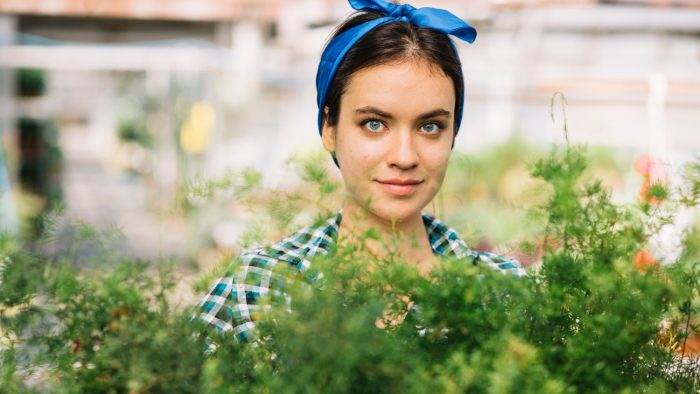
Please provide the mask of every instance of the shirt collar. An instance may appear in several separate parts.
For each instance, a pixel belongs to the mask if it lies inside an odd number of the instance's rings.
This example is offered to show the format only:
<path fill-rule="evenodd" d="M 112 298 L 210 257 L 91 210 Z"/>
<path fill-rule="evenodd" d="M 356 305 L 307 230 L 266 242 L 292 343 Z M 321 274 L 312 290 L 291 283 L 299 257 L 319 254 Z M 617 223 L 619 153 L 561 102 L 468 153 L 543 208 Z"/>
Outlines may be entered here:
<path fill-rule="evenodd" d="M 310 260 L 317 255 L 328 255 L 334 249 L 342 219 L 342 209 L 334 215 L 322 222 L 305 228 L 284 240 L 271 246 L 266 254 L 280 259 L 297 263 Z M 437 256 L 463 258 L 469 256 L 473 253 L 466 245 L 455 230 L 427 213 L 422 213 L 422 218 L 429 240 L 433 254 Z"/>

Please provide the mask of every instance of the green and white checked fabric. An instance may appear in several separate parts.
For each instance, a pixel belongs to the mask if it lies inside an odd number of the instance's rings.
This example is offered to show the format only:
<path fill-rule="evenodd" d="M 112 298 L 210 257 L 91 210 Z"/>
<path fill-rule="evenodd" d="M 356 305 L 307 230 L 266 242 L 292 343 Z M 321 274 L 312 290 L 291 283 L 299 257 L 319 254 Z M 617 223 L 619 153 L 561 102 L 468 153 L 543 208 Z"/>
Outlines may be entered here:
<path fill-rule="evenodd" d="M 337 237 L 342 216 L 340 212 L 320 224 L 307 227 L 279 242 L 265 248 L 259 247 L 241 253 L 230 265 L 224 275 L 215 282 L 207 294 L 197 305 L 197 316 L 221 333 L 233 331 L 237 338 L 244 341 L 251 339 L 257 317 L 262 312 L 258 300 L 267 295 L 284 297 L 284 281 L 291 276 L 312 283 L 319 274 L 311 268 L 311 261 L 315 256 L 328 255 L 331 251 Z M 517 261 L 507 259 L 491 253 L 472 251 L 459 237 L 456 231 L 429 215 L 423 212 L 423 220 L 434 254 L 439 256 L 463 258 L 471 262 L 485 264 L 494 269 L 517 276 L 526 276 L 526 272 Z"/>

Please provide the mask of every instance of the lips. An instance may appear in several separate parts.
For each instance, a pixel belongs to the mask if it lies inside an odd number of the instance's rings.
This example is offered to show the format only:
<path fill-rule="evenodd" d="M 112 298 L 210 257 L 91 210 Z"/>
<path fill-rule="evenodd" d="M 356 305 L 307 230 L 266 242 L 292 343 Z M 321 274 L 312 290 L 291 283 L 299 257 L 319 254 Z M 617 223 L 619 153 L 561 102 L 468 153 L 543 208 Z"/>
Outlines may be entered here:
<path fill-rule="evenodd" d="M 387 179 L 385 180 L 378 180 L 377 182 L 381 185 L 383 189 L 391 194 L 399 196 L 407 196 L 413 194 L 421 183 L 423 182 L 422 180 L 412 179 Z"/>

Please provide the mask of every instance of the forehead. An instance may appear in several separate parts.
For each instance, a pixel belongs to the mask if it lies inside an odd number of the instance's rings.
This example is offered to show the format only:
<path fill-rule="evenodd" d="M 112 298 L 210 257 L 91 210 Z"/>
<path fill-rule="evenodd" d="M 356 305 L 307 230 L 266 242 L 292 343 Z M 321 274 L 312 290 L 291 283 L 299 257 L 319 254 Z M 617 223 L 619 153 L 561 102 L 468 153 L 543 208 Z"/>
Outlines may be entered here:
<path fill-rule="evenodd" d="M 341 105 L 358 106 L 372 105 L 388 110 L 392 109 L 407 112 L 430 110 L 440 108 L 453 111 L 455 104 L 455 94 L 453 82 L 438 66 L 423 60 L 383 64 L 364 68 L 353 74 L 348 83 L 344 92 Z"/>

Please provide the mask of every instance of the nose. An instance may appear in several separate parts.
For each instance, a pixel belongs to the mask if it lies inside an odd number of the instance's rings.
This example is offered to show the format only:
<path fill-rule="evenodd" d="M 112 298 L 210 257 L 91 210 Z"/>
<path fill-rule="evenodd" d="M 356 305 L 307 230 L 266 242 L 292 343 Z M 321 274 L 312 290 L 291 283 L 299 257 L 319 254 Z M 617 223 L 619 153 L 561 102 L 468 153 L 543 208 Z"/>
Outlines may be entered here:
<path fill-rule="evenodd" d="M 415 145 L 414 136 L 410 130 L 397 130 L 398 132 L 394 133 L 390 142 L 389 151 L 387 157 L 388 166 L 403 170 L 408 170 L 418 166 L 419 157 Z"/>

